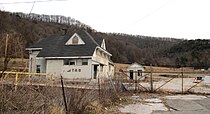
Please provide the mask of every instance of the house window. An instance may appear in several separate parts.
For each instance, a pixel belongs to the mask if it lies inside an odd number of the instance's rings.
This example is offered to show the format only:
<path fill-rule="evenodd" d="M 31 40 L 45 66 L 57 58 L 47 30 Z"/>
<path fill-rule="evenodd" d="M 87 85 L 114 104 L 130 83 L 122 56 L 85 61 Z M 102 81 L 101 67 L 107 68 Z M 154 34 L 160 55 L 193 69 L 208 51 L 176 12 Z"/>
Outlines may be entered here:
<path fill-rule="evenodd" d="M 77 36 L 74 36 L 72 40 L 72 44 L 76 45 L 77 43 L 78 45 L 79 40 Z"/>
<path fill-rule="evenodd" d="M 75 65 L 75 60 L 65 59 L 64 61 L 64 65 Z"/>
<path fill-rule="evenodd" d="M 69 65 L 75 65 L 75 60 L 69 60 Z"/>
<path fill-rule="evenodd" d="M 88 65 L 88 59 L 77 59 L 76 61 L 76 65 Z"/>
<path fill-rule="evenodd" d="M 88 65 L 88 59 L 83 59 L 82 61 L 82 65 Z"/>
<path fill-rule="evenodd" d="M 69 60 L 67 59 L 64 60 L 64 65 L 69 65 Z"/>
<path fill-rule="evenodd" d="M 41 67 L 40 69 L 40 65 L 36 65 L 36 73 L 40 73 Z"/>

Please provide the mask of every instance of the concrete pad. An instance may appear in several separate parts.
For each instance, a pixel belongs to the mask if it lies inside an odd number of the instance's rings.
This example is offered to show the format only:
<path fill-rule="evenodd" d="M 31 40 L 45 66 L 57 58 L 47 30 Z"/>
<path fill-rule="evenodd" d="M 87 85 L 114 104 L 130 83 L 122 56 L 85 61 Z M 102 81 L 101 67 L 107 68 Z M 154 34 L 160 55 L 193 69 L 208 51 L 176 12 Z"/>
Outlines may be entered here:
<path fill-rule="evenodd" d="M 168 99 L 167 98 L 166 103 L 168 106 L 170 108 L 176 111 L 199 111 L 197 110 L 202 111 L 208 111 L 208 109 L 202 106 L 194 101 L 190 100 L 175 99 Z"/>
<path fill-rule="evenodd" d="M 197 110 L 199 111 L 173 111 L 169 114 L 210 114 L 210 111 L 203 111 Z"/>
<path fill-rule="evenodd" d="M 196 102 L 202 106 L 208 109 L 209 111 L 210 109 L 210 98 L 204 98 L 206 99 L 199 100 L 195 100 L 195 102 Z M 210 114 L 210 113 L 209 112 L 209 114 Z"/>
<path fill-rule="evenodd" d="M 153 110 L 161 110 L 165 111 L 169 110 L 163 105 L 165 104 L 159 103 L 147 103 L 143 104 L 133 104 L 127 105 L 123 108 L 119 108 L 120 112 L 124 113 L 128 113 L 143 114 L 148 114 L 152 113 Z"/>

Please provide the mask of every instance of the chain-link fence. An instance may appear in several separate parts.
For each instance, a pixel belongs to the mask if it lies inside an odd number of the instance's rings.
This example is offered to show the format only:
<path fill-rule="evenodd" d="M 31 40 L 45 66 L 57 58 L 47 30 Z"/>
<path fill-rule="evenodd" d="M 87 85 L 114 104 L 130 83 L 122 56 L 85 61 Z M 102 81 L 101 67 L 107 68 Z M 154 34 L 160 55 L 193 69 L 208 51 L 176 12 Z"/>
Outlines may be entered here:
<path fill-rule="evenodd" d="M 142 91 L 157 92 L 161 91 L 166 92 L 185 93 L 197 93 L 210 94 L 210 84 L 209 80 L 210 76 L 210 72 L 208 71 L 184 71 L 183 69 L 179 71 L 169 71 L 171 72 L 163 71 L 141 71 L 141 75 L 139 75 L 139 72 L 132 71 L 132 79 L 129 71 L 120 72 L 114 73 L 116 74 L 115 78 L 115 82 L 120 83 L 122 87 L 120 88 L 123 88 L 128 91 L 140 92 Z"/>

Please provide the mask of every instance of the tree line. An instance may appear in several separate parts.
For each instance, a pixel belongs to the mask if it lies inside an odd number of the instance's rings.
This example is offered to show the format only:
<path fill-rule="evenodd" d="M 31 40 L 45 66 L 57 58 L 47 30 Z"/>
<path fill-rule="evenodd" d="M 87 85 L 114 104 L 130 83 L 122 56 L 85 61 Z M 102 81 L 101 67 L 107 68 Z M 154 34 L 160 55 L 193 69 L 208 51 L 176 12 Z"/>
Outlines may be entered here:
<path fill-rule="evenodd" d="M 0 40 L 4 39 L 6 34 L 10 34 L 11 39 L 16 40 L 17 37 L 14 37 L 14 34 L 18 34 L 22 37 L 20 41 L 23 49 L 40 40 L 49 36 L 53 34 L 64 34 L 63 28 L 69 32 L 74 32 L 78 30 L 86 30 L 97 39 L 98 38 L 102 38 L 106 40 L 107 49 L 112 54 L 112 58 L 113 62 L 124 63 L 130 63 L 137 62 L 144 65 L 167 66 L 174 67 L 189 66 L 204 67 L 206 68 L 210 66 L 209 57 L 209 50 L 210 48 L 208 44 L 205 45 L 203 44 L 209 41 L 197 40 L 188 40 L 171 38 L 161 37 L 155 37 L 139 35 L 132 35 L 121 33 L 105 33 L 99 32 L 84 24 L 70 17 L 58 16 L 53 16 L 33 14 L 28 15 L 21 13 L 12 13 L 0 11 Z M 4 50 L 5 46 L 3 46 L 4 43 L 2 42 L 2 47 L 0 52 L 0 56 L 3 57 L 4 55 Z M 22 55 L 26 58 L 28 57 L 28 54 L 25 50 Z"/>

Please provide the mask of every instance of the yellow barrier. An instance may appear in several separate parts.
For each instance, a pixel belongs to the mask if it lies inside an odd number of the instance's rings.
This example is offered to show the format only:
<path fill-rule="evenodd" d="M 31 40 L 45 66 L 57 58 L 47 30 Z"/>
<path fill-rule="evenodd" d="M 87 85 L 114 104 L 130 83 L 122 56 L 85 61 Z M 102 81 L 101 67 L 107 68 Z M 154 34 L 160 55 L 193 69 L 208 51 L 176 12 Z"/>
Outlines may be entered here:
<path fill-rule="evenodd" d="M 10 74 L 14 74 L 15 76 L 15 90 L 17 90 L 18 80 L 19 75 L 32 75 L 45 76 L 50 76 L 50 79 L 53 80 L 55 79 L 55 74 L 53 74 L 47 73 L 49 74 L 45 73 L 37 73 L 23 72 L 10 72 L 7 71 L 3 72 L 3 74 L 8 74 L 6 75 Z M 3 71 L 0 71 L 1 74 L 2 72 Z"/>

